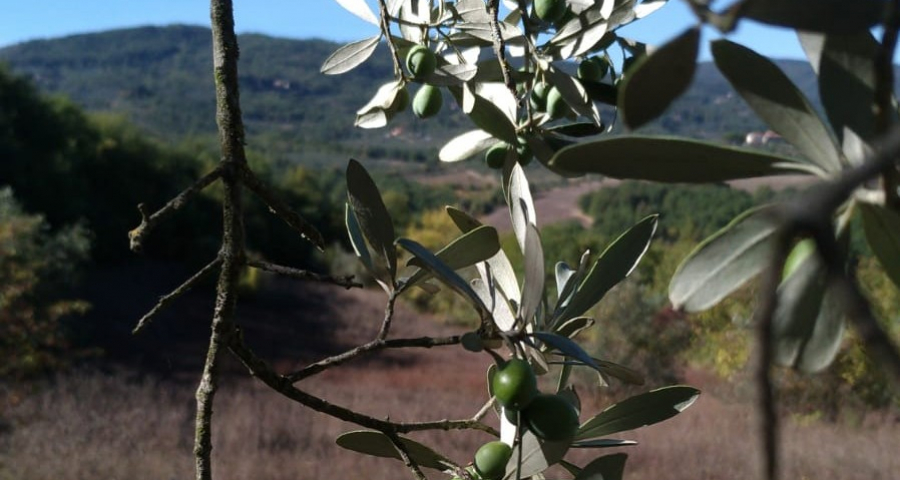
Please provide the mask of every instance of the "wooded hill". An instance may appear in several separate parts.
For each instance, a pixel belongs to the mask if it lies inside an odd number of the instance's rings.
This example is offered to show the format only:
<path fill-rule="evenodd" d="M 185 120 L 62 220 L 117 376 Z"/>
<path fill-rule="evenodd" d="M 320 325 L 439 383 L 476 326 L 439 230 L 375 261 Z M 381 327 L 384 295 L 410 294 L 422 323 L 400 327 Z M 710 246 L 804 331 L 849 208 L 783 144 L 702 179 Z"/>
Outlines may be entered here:
<path fill-rule="evenodd" d="M 240 38 L 242 104 L 250 146 L 278 162 L 320 165 L 336 155 L 435 162 L 437 148 L 449 137 L 471 127 L 450 98 L 446 98 L 444 111 L 437 118 L 418 123 L 409 111 L 395 118 L 389 128 L 371 131 L 352 128 L 355 111 L 367 102 L 378 86 L 392 77 L 392 66 L 386 50 L 376 52 L 372 60 L 345 75 L 327 76 L 319 72 L 320 65 L 340 45 L 322 40 L 292 40 L 247 33 Z M 29 75 L 43 91 L 65 95 L 88 110 L 120 112 L 140 126 L 167 140 L 215 135 L 210 32 L 204 27 L 180 26 L 142 27 L 27 42 L 0 49 L 0 62 L 6 62 L 14 73 Z M 700 65 L 692 87 L 660 120 L 643 129 L 647 132 L 674 134 L 733 141 L 763 127 L 710 62 Z M 815 103 L 817 96 L 813 72 L 805 61 L 782 61 L 778 64 Z M 605 117 L 611 121 L 613 112 L 607 109 Z"/>

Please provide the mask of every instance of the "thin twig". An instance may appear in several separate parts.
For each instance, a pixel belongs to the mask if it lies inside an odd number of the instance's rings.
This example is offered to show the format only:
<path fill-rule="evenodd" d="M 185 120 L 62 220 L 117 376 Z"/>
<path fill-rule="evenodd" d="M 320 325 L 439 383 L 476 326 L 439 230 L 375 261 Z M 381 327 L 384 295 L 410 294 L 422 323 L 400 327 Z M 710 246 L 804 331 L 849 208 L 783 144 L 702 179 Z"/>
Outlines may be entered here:
<path fill-rule="evenodd" d="M 194 287 L 201 280 L 207 276 L 210 272 L 221 264 L 221 257 L 217 256 L 214 260 L 201 269 L 170 293 L 161 297 L 154 307 L 140 319 L 136 327 L 132 330 L 132 334 L 136 334 L 149 324 L 156 315 L 176 299 Z"/>
<path fill-rule="evenodd" d="M 248 266 L 262 270 L 300 280 L 311 280 L 319 282 L 332 284 L 343 287 L 347 289 L 364 287 L 361 283 L 353 281 L 354 277 L 351 275 L 340 277 L 336 277 L 284 266 L 262 261 L 250 260 L 247 264 Z"/>
<path fill-rule="evenodd" d="M 757 332 L 758 354 L 756 376 L 759 409 L 761 413 L 761 434 L 765 463 L 765 479 L 777 480 L 778 466 L 779 425 L 775 403 L 774 389 L 771 378 L 771 368 L 774 356 L 773 333 L 773 324 L 777 303 L 777 290 L 781 277 L 790 239 L 785 230 L 782 230 L 776 241 L 771 263 L 761 283 L 766 287 L 761 293 L 761 300 L 757 312 Z"/>
<path fill-rule="evenodd" d="M 430 348 L 442 346 L 457 345 L 461 342 L 461 336 L 451 336 L 449 337 L 426 337 L 395 339 L 390 340 L 378 339 L 369 342 L 337 355 L 332 356 L 309 365 L 296 372 L 286 375 L 292 384 L 304 379 L 322 372 L 330 368 L 346 363 L 364 355 L 385 350 L 405 348 Z"/>
<path fill-rule="evenodd" d="M 301 237 L 309 241 L 320 251 L 324 251 L 324 240 L 320 232 L 279 197 L 250 170 L 245 164 L 239 171 L 242 183 L 258 196 L 269 208 L 272 213 L 276 215 L 301 235 Z"/>
<path fill-rule="evenodd" d="M 503 82 L 513 95 L 516 96 L 516 88 L 511 76 L 510 67 L 506 59 L 505 44 L 499 24 L 499 0 L 488 0 L 488 12 L 490 19 L 490 26 L 493 42 L 494 52 L 500 65 Z"/>
<path fill-rule="evenodd" d="M 499 436 L 498 432 L 491 427 L 482 423 L 471 419 L 455 420 L 441 420 L 422 422 L 412 422 L 408 423 L 387 421 L 366 415 L 332 403 L 308 393 L 293 386 L 291 381 L 288 377 L 277 374 L 268 364 L 253 353 L 244 343 L 239 331 L 238 334 L 232 337 L 229 346 L 231 350 L 241 361 L 252 375 L 280 394 L 318 412 L 361 426 L 383 432 L 390 431 L 398 433 L 433 430 L 476 430 L 485 432 L 494 436 Z"/>
<path fill-rule="evenodd" d="M 404 464 L 413 474 L 418 480 L 427 480 L 427 479 L 416 462 L 412 459 L 406 446 L 397 434 L 391 431 L 385 431 L 384 434 L 388 437 L 400 456 Z"/>
<path fill-rule="evenodd" d="M 386 303 L 383 321 L 376 338 L 377 341 L 384 341 L 388 336 L 391 326 L 394 313 L 394 308 L 398 295 L 398 289 L 393 289 L 389 294 L 388 299 Z"/>
<path fill-rule="evenodd" d="M 217 167 L 199 179 L 189 187 L 181 192 L 160 209 L 150 215 L 146 212 L 144 204 L 139 204 L 138 209 L 142 217 L 140 225 L 128 233 L 130 245 L 130 249 L 135 252 L 140 252 L 143 247 L 143 243 L 145 238 L 155 226 L 175 212 L 185 206 L 195 195 L 220 178 L 222 174 L 221 165 Z"/>
<path fill-rule="evenodd" d="M 385 0 L 379 0 L 380 24 L 380 28 L 383 36 L 384 36 L 391 54 L 393 65 L 395 78 L 402 78 L 403 74 L 398 50 L 393 42 L 390 29 L 390 13 L 387 7 Z"/>

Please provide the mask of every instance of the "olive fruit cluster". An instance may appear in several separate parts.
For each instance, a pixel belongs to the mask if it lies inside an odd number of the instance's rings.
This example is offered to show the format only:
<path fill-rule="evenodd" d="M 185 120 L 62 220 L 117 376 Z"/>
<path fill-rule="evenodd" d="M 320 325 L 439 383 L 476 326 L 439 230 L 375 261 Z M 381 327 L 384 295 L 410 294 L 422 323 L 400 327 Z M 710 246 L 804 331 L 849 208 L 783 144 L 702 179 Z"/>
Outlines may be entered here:
<path fill-rule="evenodd" d="M 428 118 L 434 116 L 441 110 L 443 103 L 443 98 L 440 88 L 425 83 L 418 91 L 412 101 L 413 113 L 419 118 Z M 437 66 L 437 59 L 434 53 L 430 49 L 423 45 L 416 45 L 410 49 L 406 57 L 406 66 L 413 78 L 421 79 L 430 75 L 434 72 Z"/>
<path fill-rule="evenodd" d="M 520 359 L 512 359 L 499 366 L 491 381 L 491 385 L 495 398 L 504 408 L 508 417 L 520 416 L 520 424 L 526 426 L 535 436 L 548 441 L 561 441 L 574 437 L 579 425 L 578 412 L 570 402 L 560 395 L 539 393 L 536 378 L 527 361 Z"/>
<path fill-rule="evenodd" d="M 554 86 L 552 87 L 548 84 L 544 82 L 539 82 L 534 85 L 529 101 L 531 109 L 537 112 L 546 112 L 551 119 L 558 119 L 564 117 L 569 112 L 569 108 L 558 88 Z"/>

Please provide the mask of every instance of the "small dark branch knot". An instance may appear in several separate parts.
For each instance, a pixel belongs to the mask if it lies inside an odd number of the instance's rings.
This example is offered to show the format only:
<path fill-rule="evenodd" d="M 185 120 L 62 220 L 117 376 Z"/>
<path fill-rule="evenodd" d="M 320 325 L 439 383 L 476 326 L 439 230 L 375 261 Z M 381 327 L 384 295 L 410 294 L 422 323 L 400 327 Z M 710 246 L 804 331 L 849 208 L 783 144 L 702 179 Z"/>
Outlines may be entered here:
<path fill-rule="evenodd" d="M 193 184 L 174 197 L 169 202 L 156 212 L 151 214 L 147 210 L 146 205 L 142 203 L 138 205 L 138 210 L 141 216 L 141 221 L 140 225 L 128 233 L 131 251 L 140 252 L 143 247 L 143 243 L 145 238 L 155 226 L 174 213 L 188 204 L 189 200 L 208 186 L 220 178 L 222 174 L 222 168 L 218 167 L 199 179 Z"/>

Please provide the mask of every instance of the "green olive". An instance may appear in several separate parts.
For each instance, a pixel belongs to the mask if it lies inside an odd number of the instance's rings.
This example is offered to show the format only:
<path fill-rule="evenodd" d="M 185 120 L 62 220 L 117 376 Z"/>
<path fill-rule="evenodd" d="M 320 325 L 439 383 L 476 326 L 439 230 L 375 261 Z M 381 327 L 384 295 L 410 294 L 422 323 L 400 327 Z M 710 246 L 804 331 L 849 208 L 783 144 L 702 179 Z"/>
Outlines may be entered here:
<path fill-rule="evenodd" d="M 524 137 L 517 137 L 518 143 L 516 150 L 518 161 L 522 166 L 527 166 L 531 161 L 533 157 L 532 151 L 527 141 Z"/>
<path fill-rule="evenodd" d="M 418 91 L 413 99 L 412 108 L 415 115 L 420 118 L 427 118 L 436 115 L 441 109 L 443 102 L 442 94 L 440 89 L 431 85 L 423 85 Z"/>
<path fill-rule="evenodd" d="M 538 82 L 533 87 L 529 102 L 533 111 L 546 111 L 547 103 L 547 99 L 551 86 L 544 82 Z"/>
<path fill-rule="evenodd" d="M 506 471 L 506 467 L 512 455 L 512 450 L 510 446 L 500 441 L 493 441 L 485 444 L 476 451 L 474 462 L 476 471 L 480 476 L 486 480 L 498 480 L 503 477 Z"/>
<path fill-rule="evenodd" d="M 579 426 L 578 413 L 573 405 L 562 396 L 549 394 L 538 394 L 521 413 L 529 430 L 538 437 L 548 441 L 560 441 L 572 438 L 575 434 Z"/>
<path fill-rule="evenodd" d="M 415 45 L 408 53 L 406 59 L 406 64 L 409 71 L 416 78 L 427 76 L 435 71 L 437 64 L 437 60 L 435 54 L 429 49 L 422 45 Z"/>
<path fill-rule="evenodd" d="M 556 87 L 552 87 L 547 96 L 546 106 L 547 105 L 546 111 L 552 120 L 564 117 L 568 110 L 568 106 L 562 96 L 561 92 Z"/>
<path fill-rule="evenodd" d="M 492 380 L 492 390 L 498 402 L 505 408 L 521 410 L 527 406 L 538 393 L 536 377 L 530 365 L 525 360 L 514 358 L 499 366 Z"/>
<path fill-rule="evenodd" d="M 577 77 L 582 80 L 593 82 L 598 82 L 606 75 L 606 63 L 602 60 L 594 57 L 583 60 L 579 65 L 577 71 Z"/>
<path fill-rule="evenodd" d="M 509 145 L 504 142 L 499 142 L 487 150 L 485 154 L 485 161 L 488 166 L 493 169 L 502 169 L 505 163 L 509 147 Z"/>
<path fill-rule="evenodd" d="M 565 0 L 534 0 L 534 12 L 537 17 L 546 22 L 555 22 L 561 19 L 565 14 L 567 10 L 567 6 Z"/>

